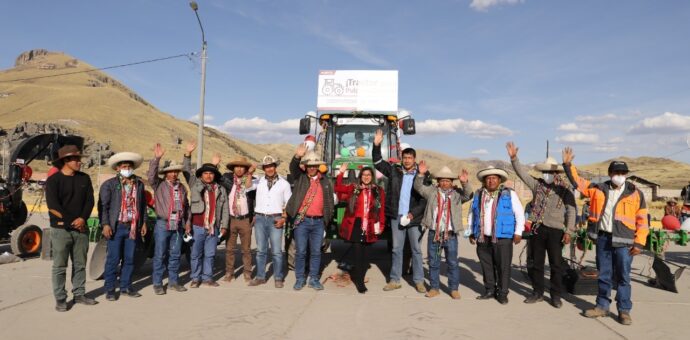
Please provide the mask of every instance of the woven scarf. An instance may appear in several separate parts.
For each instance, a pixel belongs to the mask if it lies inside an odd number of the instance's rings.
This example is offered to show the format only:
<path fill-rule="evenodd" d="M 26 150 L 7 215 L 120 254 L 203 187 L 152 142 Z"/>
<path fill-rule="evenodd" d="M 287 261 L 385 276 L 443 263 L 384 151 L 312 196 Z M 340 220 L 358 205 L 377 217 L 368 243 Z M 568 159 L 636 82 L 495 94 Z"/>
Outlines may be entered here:
<path fill-rule="evenodd" d="M 244 177 L 233 176 L 234 186 L 235 191 L 231 206 L 230 206 L 233 216 L 241 216 L 241 199 L 246 198 L 245 184 Z"/>
<path fill-rule="evenodd" d="M 167 230 L 177 230 L 179 226 L 179 222 L 183 211 L 182 204 L 183 197 L 182 199 L 180 192 L 180 184 L 178 180 L 173 183 L 165 181 L 170 188 L 170 199 L 168 208 L 168 223 Z"/>
<path fill-rule="evenodd" d="M 492 226 L 491 233 L 491 243 L 497 243 L 496 226 L 496 220 L 498 200 L 499 195 L 503 188 L 502 184 L 498 189 L 493 192 L 488 192 L 484 187 L 482 190 L 482 200 L 480 210 L 480 235 L 479 242 L 483 243 L 486 242 L 484 232 L 483 232 L 485 224 L 485 214 L 487 213 L 484 208 L 489 201 L 493 200 L 489 214 L 491 215 Z"/>
<path fill-rule="evenodd" d="M 437 215 L 435 223 L 436 229 L 434 240 L 434 242 L 439 242 L 442 244 L 448 240 L 450 232 L 449 228 L 452 216 L 451 209 L 452 195 L 453 189 L 447 190 L 443 190 L 439 188 L 437 192 Z"/>
<path fill-rule="evenodd" d="M 124 222 L 129 220 L 130 226 L 129 239 L 136 239 L 136 225 L 139 218 L 139 214 L 137 206 L 137 192 L 136 183 L 134 182 L 129 186 L 131 189 L 127 191 L 127 185 L 121 185 L 121 204 L 119 220 Z"/>
<path fill-rule="evenodd" d="M 321 173 L 317 173 L 316 179 L 309 178 L 310 182 L 310 185 L 306 194 L 303 202 L 298 212 L 294 222 L 295 226 L 303 221 L 309 208 L 317 194 L 320 186 Z"/>
<path fill-rule="evenodd" d="M 209 185 L 205 184 L 204 197 L 205 208 L 204 213 L 204 228 L 208 231 L 210 235 L 215 235 L 215 212 L 211 215 L 210 202 L 210 197 L 209 192 L 213 192 L 215 195 L 217 188 L 217 184 L 213 183 Z M 217 199 L 217 196 L 214 195 L 214 199 Z"/>
<path fill-rule="evenodd" d="M 550 185 L 546 184 L 543 180 L 538 180 L 535 190 L 535 195 L 532 206 L 531 212 L 529 216 L 529 221 L 533 222 L 532 232 L 535 233 L 542 222 L 542 219 L 545 212 L 549 196 L 552 190 L 556 189 L 556 187 L 563 187 L 565 190 L 565 185 L 561 176 L 556 174 L 554 177 L 554 182 Z M 564 204 L 560 196 L 558 196 L 557 208 L 560 208 Z"/>

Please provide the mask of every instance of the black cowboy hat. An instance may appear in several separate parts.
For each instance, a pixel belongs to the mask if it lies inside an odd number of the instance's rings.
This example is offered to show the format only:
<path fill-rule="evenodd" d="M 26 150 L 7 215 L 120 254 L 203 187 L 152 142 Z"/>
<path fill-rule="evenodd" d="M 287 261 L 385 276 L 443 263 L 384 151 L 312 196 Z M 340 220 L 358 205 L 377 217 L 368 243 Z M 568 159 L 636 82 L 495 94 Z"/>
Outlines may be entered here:
<path fill-rule="evenodd" d="M 215 176 L 214 180 L 217 181 L 221 176 L 221 174 L 216 166 L 210 163 L 204 163 L 200 168 L 196 170 L 195 174 L 197 178 L 201 176 L 203 172 L 209 172 L 207 171 L 213 172 Z"/>

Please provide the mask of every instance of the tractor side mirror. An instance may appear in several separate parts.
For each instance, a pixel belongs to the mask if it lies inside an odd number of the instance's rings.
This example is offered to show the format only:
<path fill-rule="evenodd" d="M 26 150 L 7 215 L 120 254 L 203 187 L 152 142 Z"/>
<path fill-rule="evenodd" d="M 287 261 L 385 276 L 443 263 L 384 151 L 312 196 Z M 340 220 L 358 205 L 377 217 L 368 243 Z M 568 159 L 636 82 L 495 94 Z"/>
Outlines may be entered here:
<path fill-rule="evenodd" d="M 403 134 L 406 135 L 414 135 L 416 132 L 415 123 L 414 119 L 406 119 L 402 121 L 402 126 Z"/>
<path fill-rule="evenodd" d="M 308 134 L 310 131 L 310 126 L 311 118 L 301 118 L 299 124 L 299 134 L 301 135 Z"/>

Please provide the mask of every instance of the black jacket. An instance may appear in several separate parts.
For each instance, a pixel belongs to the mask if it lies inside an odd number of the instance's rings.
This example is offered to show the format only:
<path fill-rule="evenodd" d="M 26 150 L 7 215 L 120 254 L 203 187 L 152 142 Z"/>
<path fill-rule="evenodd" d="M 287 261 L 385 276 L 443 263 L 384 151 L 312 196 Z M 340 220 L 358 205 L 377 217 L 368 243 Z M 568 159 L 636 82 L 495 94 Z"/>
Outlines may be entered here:
<path fill-rule="evenodd" d="M 294 156 L 290 164 L 290 172 L 294 181 L 294 185 L 291 196 L 286 206 L 286 212 L 291 218 L 295 218 L 310 186 L 310 179 L 306 173 L 299 167 L 300 163 L 300 160 Z M 323 221 L 325 226 L 328 227 L 332 220 L 334 212 L 334 190 L 331 181 L 326 174 L 321 177 L 320 183 L 323 191 Z"/>
<path fill-rule="evenodd" d="M 380 145 L 374 145 L 372 152 L 373 161 L 376 169 L 387 177 L 385 212 L 387 217 L 393 219 L 398 219 L 398 209 L 403 176 L 403 169 L 401 165 L 397 164 L 391 164 L 384 160 L 382 158 Z M 408 226 L 420 226 L 422 221 L 427 202 L 425 198 L 412 188 L 411 191 L 409 207 L 409 212 L 414 217 Z M 423 185 L 431 185 L 432 182 L 429 171 L 425 175 Z"/>

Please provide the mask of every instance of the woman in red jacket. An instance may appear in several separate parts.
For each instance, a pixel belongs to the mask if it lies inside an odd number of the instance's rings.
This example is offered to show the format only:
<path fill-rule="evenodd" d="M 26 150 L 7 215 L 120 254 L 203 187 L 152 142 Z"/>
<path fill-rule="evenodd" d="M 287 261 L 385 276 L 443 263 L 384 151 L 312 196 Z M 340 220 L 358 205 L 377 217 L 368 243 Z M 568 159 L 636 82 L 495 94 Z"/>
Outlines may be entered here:
<path fill-rule="evenodd" d="M 374 183 L 375 175 L 374 170 L 369 167 L 365 167 L 360 170 L 357 184 L 343 184 L 343 177 L 348 165 L 347 163 L 343 163 L 340 168 L 335 187 L 335 192 L 338 196 L 339 200 L 347 202 L 347 209 L 339 230 L 340 237 L 348 242 L 351 242 L 355 253 L 355 263 L 351 275 L 353 281 L 359 293 L 364 293 L 368 290 L 364 284 L 365 274 L 367 270 L 369 261 L 365 258 L 365 247 L 377 241 L 385 225 L 384 209 L 385 199 L 384 189 Z"/>

